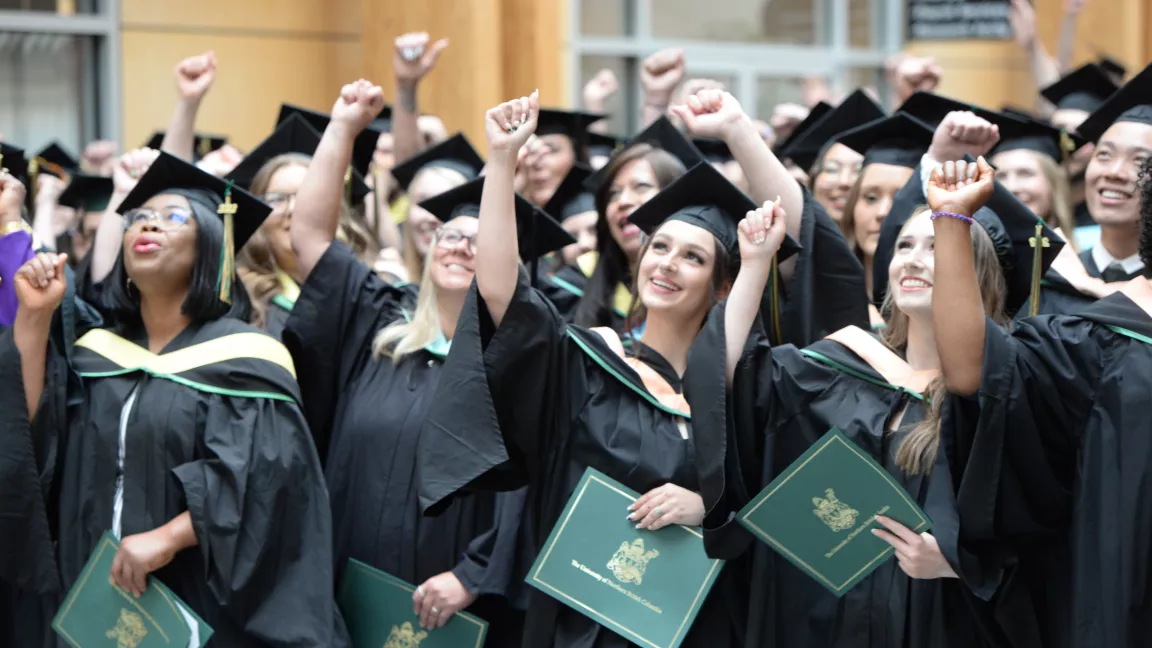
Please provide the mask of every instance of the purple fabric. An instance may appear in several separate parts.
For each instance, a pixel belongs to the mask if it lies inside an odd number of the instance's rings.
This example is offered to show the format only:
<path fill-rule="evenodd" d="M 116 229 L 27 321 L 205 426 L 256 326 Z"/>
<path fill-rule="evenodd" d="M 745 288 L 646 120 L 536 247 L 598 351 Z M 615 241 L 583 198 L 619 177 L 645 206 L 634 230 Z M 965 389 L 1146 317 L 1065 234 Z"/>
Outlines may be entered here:
<path fill-rule="evenodd" d="M 34 256 L 32 245 L 32 237 L 27 232 L 19 231 L 0 237 L 0 326 L 10 327 L 14 320 L 18 306 L 18 302 L 14 288 L 14 277 L 19 268 Z"/>

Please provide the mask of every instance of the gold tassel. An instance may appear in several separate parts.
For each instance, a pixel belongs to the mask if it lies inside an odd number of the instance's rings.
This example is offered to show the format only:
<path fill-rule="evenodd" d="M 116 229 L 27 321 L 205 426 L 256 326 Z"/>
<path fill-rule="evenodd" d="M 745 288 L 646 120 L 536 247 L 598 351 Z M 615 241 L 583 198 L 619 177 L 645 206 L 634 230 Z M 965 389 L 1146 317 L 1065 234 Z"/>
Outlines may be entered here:
<path fill-rule="evenodd" d="M 208 155 L 212 152 L 211 143 L 210 139 L 206 137 L 201 137 L 203 138 L 199 138 L 199 158 L 202 159 Z"/>
<path fill-rule="evenodd" d="M 36 158 L 29 161 L 28 166 L 29 182 L 28 193 L 31 198 L 33 205 L 35 204 L 37 192 L 39 169 L 39 163 Z"/>
<path fill-rule="evenodd" d="M 228 304 L 232 304 L 231 295 L 233 280 L 235 273 L 235 251 L 234 220 L 238 205 L 231 200 L 232 185 L 230 181 L 225 191 L 224 202 L 218 208 L 217 213 L 223 216 L 224 230 L 224 237 L 222 246 L 219 275 L 217 283 L 219 299 Z"/>
<path fill-rule="evenodd" d="M 1050 248 L 1050 242 L 1048 238 L 1043 236 L 1043 222 L 1038 219 L 1036 225 L 1035 236 L 1029 238 L 1029 244 L 1033 248 L 1032 275 L 1030 298 L 1031 298 L 1030 315 L 1034 316 L 1038 314 L 1040 303 L 1040 291 L 1043 248 Z"/>

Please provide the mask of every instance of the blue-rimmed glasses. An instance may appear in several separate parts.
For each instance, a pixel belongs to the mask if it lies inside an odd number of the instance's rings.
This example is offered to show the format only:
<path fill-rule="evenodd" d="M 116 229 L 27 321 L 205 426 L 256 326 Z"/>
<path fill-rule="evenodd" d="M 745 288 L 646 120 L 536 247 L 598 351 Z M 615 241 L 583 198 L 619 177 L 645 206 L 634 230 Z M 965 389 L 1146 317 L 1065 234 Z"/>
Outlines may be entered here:
<path fill-rule="evenodd" d="M 168 208 L 157 210 L 146 207 L 141 207 L 127 211 L 124 215 L 124 225 L 126 230 L 138 225 L 142 225 L 149 221 L 154 221 L 159 229 L 167 231 L 177 229 L 184 226 L 192 219 L 192 215 L 186 210 L 178 208 Z"/>

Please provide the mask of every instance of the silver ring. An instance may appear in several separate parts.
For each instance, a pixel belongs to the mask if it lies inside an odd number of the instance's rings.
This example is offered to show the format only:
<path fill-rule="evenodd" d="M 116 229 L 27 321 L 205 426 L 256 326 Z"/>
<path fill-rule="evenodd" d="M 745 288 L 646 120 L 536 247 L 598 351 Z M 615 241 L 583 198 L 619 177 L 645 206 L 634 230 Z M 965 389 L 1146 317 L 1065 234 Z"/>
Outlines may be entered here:
<path fill-rule="evenodd" d="M 655 513 L 656 517 L 660 517 L 664 514 L 663 513 L 662 509 L 658 506 L 653 509 L 653 513 Z"/>
<path fill-rule="evenodd" d="M 435 614 L 439 614 L 440 612 L 439 608 L 435 607 L 431 607 L 431 611 Z"/>
<path fill-rule="evenodd" d="M 421 597 L 422 599 L 425 595 L 425 593 L 422 586 L 418 586 L 415 591 L 417 595 Z"/>
<path fill-rule="evenodd" d="M 422 55 L 424 47 L 420 46 L 411 46 L 402 48 L 401 53 L 402 58 L 407 61 L 414 61 L 419 59 Z"/>

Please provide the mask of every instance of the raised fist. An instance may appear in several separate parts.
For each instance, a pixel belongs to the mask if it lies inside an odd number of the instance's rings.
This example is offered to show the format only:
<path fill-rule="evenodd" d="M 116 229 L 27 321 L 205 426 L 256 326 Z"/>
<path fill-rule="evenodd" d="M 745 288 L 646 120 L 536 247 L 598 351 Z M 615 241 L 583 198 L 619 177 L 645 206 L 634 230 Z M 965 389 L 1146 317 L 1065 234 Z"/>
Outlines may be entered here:
<path fill-rule="evenodd" d="M 379 113 L 383 109 L 384 101 L 383 92 L 381 88 L 364 79 L 360 79 L 355 82 L 342 86 L 340 97 L 336 100 L 331 113 L 332 123 L 349 126 L 356 134 L 362 131 Z"/>
<path fill-rule="evenodd" d="M 62 302 L 67 286 L 67 280 L 64 268 L 67 262 L 67 254 L 40 253 L 24 264 L 17 272 L 13 281 L 20 309 L 32 312 L 51 313 Z"/>
<path fill-rule="evenodd" d="M 986 203 L 993 193 L 995 184 L 995 171 L 981 155 L 975 164 L 962 161 L 947 161 L 935 169 L 931 175 L 927 188 L 927 200 L 933 212 L 950 212 L 970 217 Z"/>
<path fill-rule="evenodd" d="M 402 85 L 414 86 L 431 71 L 442 52 L 448 47 L 449 43 L 447 39 L 439 40 L 429 46 L 430 37 L 426 32 L 404 34 L 396 38 L 393 61 L 397 82 Z"/>
<path fill-rule="evenodd" d="M 130 192 L 155 160 L 159 157 L 159 151 L 147 148 L 139 148 L 125 153 L 118 159 L 113 172 L 114 191 L 124 196 Z"/>
<path fill-rule="evenodd" d="M 211 86 L 214 80 L 216 71 L 216 58 L 213 50 L 200 55 L 186 58 L 177 65 L 174 71 L 178 92 L 183 99 L 198 100 L 202 98 Z"/>
<path fill-rule="evenodd" d="M 529 96 L 507 101 L 487 111 L 485 118 L 485 129 L 491 153 L 500 153 L 511 165 L 517 161 L 520 150 L 536 130 L 539 111 L 539 95 L 537 90 Z"/>
<path fill-rule="evenodd" d="M 665 49 L 652 54 L 644 60 L 641 71 L 642 75 L 642 85 L 645 92 L 650 98 L 667 101 L 674 90 L 684 78 L 686 71 L 686 65 L 683 51 L 679 49 Z"/>

